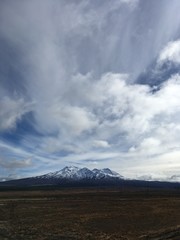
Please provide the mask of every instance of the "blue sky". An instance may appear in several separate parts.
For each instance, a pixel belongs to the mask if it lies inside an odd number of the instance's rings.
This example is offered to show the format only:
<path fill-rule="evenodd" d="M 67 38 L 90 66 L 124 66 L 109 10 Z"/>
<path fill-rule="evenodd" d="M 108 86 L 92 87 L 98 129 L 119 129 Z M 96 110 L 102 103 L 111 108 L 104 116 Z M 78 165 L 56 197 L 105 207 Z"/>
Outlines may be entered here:
<path fill-rule="evenodd" d="M 56 170 L 68 165 L 86 166 L 90 168 L 99 168 L 108 167 L 128 177 L 134 177 L 146 174 L 169 176 L 175 174 L 180 174 L 180 50 L 180 0 L 111 0 L 79 0 L 75 1 L 55 0 L 0 1 L 0 178 L 33 176 Z"/>

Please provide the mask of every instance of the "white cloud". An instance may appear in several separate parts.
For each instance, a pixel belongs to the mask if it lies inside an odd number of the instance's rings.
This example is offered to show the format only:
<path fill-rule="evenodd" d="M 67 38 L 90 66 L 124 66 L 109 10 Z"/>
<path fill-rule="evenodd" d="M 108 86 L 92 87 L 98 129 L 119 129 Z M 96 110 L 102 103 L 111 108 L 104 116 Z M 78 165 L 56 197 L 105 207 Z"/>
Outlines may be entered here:
<path fill-rule="evenodd" d="M 180 137 L 180 126 L 179 122 L 180 110 L 179 106 L 180 98 L 179 94 L 180 88 L 180 76 L 176 75 L 163 84 L 160 90 L 155 92 L 148 86 L 129 84 L 126 82 L 127 76 L 125 75 L 109 73 L 105 75 L 97 82 L 92 81 L 91 88 L 90 97 L 83 94 L 88 90 L 86 88 L 89 84 L 89 76 L 84 77 L 83 84 L 80 80 L 78 86 L 81 90 L 73 101 L 77 105 L 78 113 L 85 109 L 88 109 L 88 113 L 85 119 L 88 124 L 81 124 L 81 115 L 74 115 L 73 108 L 69 111 L 67 107 L 67 112 L 58 112 L 57 120 L 55 113 L 47 114 L 47 117 L 55 118 L 57 122 L 57 127 L 65 129 L 66 133 L 63 135 L 59 134 L 58 137 L 42 139 L 42 148 L 51 152 L 55 152 L 63 150 L 74 153 L 65 158 L 60 158 L 60 162 L 73 160 L 76 162 L 91 158 L 95 160 L 100 158 L 105 159 L 109 156 L 111 164 L 118 165 L 124 164 L 123 159 L 128 159 L 125 166 L 133 167 L 134 162 L 138 163 L 140 168 L 150 163 L 150 158 L 154 163 L 159 161 L 161 155 L 171 152 L 179 146 Z M 44 125 L 45 117 L 42 118 L 38 126 Z M 55 122 L 48 119 L 48 123 L 55 126 Z M 99 151 L 91 153 L 95 145 Z M 166 159 L 163 158 L 165 162 L 160 166 L 166 168 Z M 94 121 L 87 120 L 92 118 L 88 116 L 93 116 Z M 104 154 L 99 150 L 103 148 Z M 76 92 L 76 87 L 74 84 L 74 89 Z M 46 116 L 44 113 L 40 115 Z M 48 129 L 52 129 L 50 125 Z M 175 163 L 178 160 L 174 159 Z"/>
<path fill-rule="evenodd" d="M 15 128 L 18 121 L 20 121 L 23 115 L 31 110 L 31 105 L 25 102 L 24 99 L 20 98 L 16 99 L 13 99 L 7 96 L 0 98 L 0 131 L 4 131 L 9 130 Z"/>
<path fill-rule="evenodd" d="M 68 135 L 73 136 L 77 136 L 84 132 L 85 131 L 91 131 L 97 124 L 97 122 L 95 116 L 88 110 L 82 107 L 77 106 L 73 106 L 66 104 L 61 104 L 60 102 L 56 102 L 56 103 L 50 105 L 48 104 L 44 106 L 41 110 L 39 109 L 35 112 L 35 116 L 38 123 L 39 123 L 38 128 L 40 127 L 40 129 L 44 132 L 50 133 L 54 131 L 55 132 L 59 132 L 64 135 L 64 137 Z"/>
<path fill-rule="evenodd" d="M 94 146 L 98 148 L 106 148 L 110 147 L 109 143 L 107 141 L 101 140 L 94 140 L 93 145 Z"/>
<path fill-rule="evenodd" d="M 169 42 L 161 52 L 158 60 L 158 63 L 161 64 L 164 62 L 169 61 L 175 63 L 180 64 L 180 40 L 175 40 L 177 41 L 173 41 Z"/>

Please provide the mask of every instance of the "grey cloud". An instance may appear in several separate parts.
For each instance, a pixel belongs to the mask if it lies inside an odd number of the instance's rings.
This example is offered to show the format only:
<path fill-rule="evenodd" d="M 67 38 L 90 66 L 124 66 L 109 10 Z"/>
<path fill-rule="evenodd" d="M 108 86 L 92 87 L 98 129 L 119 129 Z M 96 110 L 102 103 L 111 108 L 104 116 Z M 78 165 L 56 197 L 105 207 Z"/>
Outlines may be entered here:
<path fill-rule="evenodd" d="M 64 83 L 60 83 L 60 79 L 68 79 L 75 71 L 84 74 L 92 71 L 96 75 L 100 75 L 105 72 L 129 72 L 133 75 L 138 75 L 152 60 L 163 46 L 176 35 L 179 24 L 178 18 L 179 14 L 175 14 L 179 5 L 179 1 L 173 0 L 170 5 L 168 1 L 159 1 L 155 4 L 150 1 L 113 1 L 113 4 L 108 1 L 101 2 L 83 1 L 76 2 L 72 1 L 53 1 L 53 4 L 49 1 L 16 1 L 10 4 L 3 3 L 1 10 L 1 35 L 14 47 L 18 48 L 23 56 L 23 63 L 32 69 L 26 69 L 24 74 L 31 75 L 28 77 L 38 88 L 49 86 L 49 81 L 55 83 L 56 88 L 51 87 L 52 93 L 56 92 L 63 87 Z"/>
<path fill-rule="evenodd" d="M 10 159 L 12 160 L 6 159 L 2 159 L 1 157 L 0 161 L 0 165 L 1 167 L 6 169 L 13 170 L 21 168 L 26 168 L 32 166 L 32 162 L 31 158 L 20 160 Z"/>

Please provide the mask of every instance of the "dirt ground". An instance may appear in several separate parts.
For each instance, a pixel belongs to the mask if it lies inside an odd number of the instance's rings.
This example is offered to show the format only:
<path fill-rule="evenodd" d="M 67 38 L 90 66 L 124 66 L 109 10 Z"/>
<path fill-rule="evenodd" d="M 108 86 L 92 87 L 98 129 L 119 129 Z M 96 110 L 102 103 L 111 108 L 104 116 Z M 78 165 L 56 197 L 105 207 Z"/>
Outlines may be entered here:
<path fill-rule="evenodd" d="M 37 240 L 107 240 L 105 239 L 118 240 L 167 240 L 180 240 L 180 192 L 176 191 L 138 190 L 104 189 L 89 188 L 87 189 L 70 189 L 42 191 L 8 191 L 0 192 L 0 240 L 28 240 L 30 239 Z"/>

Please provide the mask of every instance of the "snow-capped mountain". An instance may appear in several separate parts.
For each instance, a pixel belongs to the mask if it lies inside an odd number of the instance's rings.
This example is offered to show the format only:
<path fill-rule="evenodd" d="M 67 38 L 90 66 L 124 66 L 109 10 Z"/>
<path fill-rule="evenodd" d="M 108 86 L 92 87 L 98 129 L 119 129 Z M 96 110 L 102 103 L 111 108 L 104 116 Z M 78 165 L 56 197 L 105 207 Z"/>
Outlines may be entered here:
<path fill-rule="evenodd" d="M 0 187 L 5 188 L 3 187 L 18 188 L 29 188 L 27 187 L 33 188 L 37 188 L 42 187 L 46 189 L 53 188 L 53 187 L 57 188 L 64 187 L 93 187 L 106 186 L 110 187 L 115 186 L 122 187 L 123 189 L 130 188 L 161 188 L 173 189 L 176 188 L 180 189 L 180 183 L 176 180 L 179 179 L 179 175 L 175 175 L 170 178 L 172 179 L 168 181 L 156 180 L 150 176 L 145 175 L 140 177 L 137 179 L 129 179 L 125 178 L 116 172 L 109 169 L 110 168 L 99 169 L 95 169 L 91 170 L 87 168 L 80 168 L 73 166 L 67 166 L 60 170 L 55 172 L 50 172 L 50 173 L 34 177 L 12 180 L 8 181 L 0 182 Z"/>
<path fill-rule="evenodd" d="M 122 176 L 116 172 L 109 169 L 110 168 L 99 169 L 95 169 L 91 170 L 87 168 L 79 168 L 75 166 L 67 166 L 62 169 L 58 171 L 49 173 L 44 175 L 38 176 L 35 178 L 48 179 L 52 178 L 57 179 L 69 179 L 73 180 L 90 179 L 98 179 L 115 178 L 119 178 L 123 179 L 123 176 Z"/>

